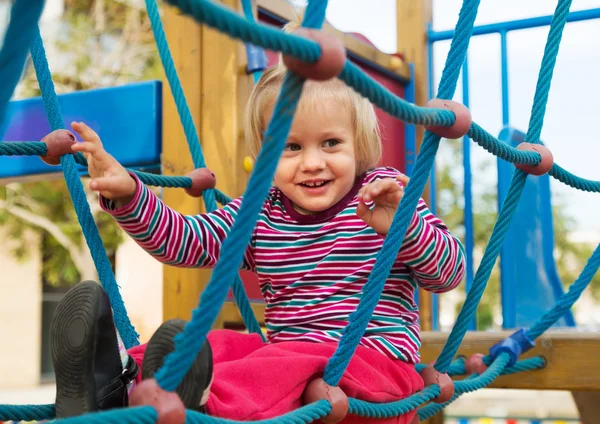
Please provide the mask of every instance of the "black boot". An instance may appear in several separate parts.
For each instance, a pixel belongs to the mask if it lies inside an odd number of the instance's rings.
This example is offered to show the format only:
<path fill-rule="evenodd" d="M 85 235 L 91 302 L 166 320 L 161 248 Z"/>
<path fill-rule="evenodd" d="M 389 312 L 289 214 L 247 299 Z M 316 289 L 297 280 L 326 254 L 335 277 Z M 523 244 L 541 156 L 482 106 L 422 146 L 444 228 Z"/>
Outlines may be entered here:
<path fill-rule="evenodd" d="M 209 342 L 205 342 L 189 370 L 176 390 L 186 408 L 205 413 L 204 405 L 207 401 L 213 376 L 213 363 L 212 352 Z M 175 349 L 174 337 L 184 329 L 186 321 L 178 319 L 173 319 L 163 323 L 152 336 L 146 348 L 142 365 L 142 380 L 153 378 L 154 374 L 162 367 L 165 357 Z"/>
<path fill-rule="evenodd" d="M 114 324 L 109 299 L 103 288 L 95 282 L 84 281 L 71 288 L 60 302 L 54 315 L 51 330 L 52 356 L 55 370 L 57 390 L 56 399 L 56 418 L 70 417 L 90 412 L 128 406 L 128 396 L 127 385 L 134 380 L 138 372 L 138 367 L 130 356 L 128 365 L 123 369 L 119 352 L 117 334 Z"/>

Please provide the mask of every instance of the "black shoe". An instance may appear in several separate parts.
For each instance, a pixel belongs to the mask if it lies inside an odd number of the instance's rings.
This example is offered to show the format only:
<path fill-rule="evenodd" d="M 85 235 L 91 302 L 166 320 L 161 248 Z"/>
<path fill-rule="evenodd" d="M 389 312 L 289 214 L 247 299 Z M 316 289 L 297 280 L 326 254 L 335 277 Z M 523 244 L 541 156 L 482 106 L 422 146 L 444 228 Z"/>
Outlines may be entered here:
<path fill-rule="evenodd" d="M 209 342 L 205 342 L 189 370 L 177 388 L 176 391 L 186 408 L 205 413 L 204 406 L 207 402 L 213 375 L 213 361 L 212 352 Z M 163 323 L 152 336 L 146 348 L 142 365 L 142 380 L 153 378 L 154 374 L 162 367 L 165 357 L 175 349 L 174 336 L 183 331 L 187 322 L 180 319 L 173 319 Z"/>
<path fill-rule="evenodd" d="M 51 330 L 52 356 L 55 371 L 57 388 L 56 399 L 56 417 L 60 418 L 80 415 L 85 413 L 127 406 L 129 401 L 128 396 L 127 385 L 134 380 L 139 368 L 131 357 L 124 371 L 119 352 L 117 334 L 113 321 L 111 305 L 107 294 L 100 285 L 92 281 L 84 281 L 71 288 L 60 302 L 54 315 Z"/>

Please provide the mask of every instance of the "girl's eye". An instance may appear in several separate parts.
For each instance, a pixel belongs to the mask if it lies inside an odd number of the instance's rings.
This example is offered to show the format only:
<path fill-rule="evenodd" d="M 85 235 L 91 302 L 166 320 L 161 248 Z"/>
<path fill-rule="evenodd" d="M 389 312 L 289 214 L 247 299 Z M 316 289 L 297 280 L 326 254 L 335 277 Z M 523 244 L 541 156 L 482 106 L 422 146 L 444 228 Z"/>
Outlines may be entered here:
<path fill-rule="evenodd" d="M 339 140 L 335 139 L 329 139 L 324 142 L 325 147 L 333 147 L 337 146 L 340 142 Z"/>
<path fill-rule="evenodd" d="M 286 146 L 286 150 L 295 151 L 296 151 L 300 150 L 300 146 L 298 144 L 294 143 L 288 143 Z"/>

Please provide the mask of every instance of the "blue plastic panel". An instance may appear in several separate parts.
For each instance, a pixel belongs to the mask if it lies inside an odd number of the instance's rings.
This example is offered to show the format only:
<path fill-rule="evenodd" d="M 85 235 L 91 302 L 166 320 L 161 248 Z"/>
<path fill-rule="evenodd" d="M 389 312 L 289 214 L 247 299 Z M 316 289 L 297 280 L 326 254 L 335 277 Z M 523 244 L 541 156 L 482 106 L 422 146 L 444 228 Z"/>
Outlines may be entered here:
<path fill-rule="evenodd" d="M 160 80 L 122 86 L 82 91 L 61 95 L 59 97 L 65 124 L 69 130 L 71 121 L 83 121 L 99 134 L 107 151 L 117 158 L 125 167 L 149 170 L 160 170 L 160 159 L 162 143 L 162 89 Z M 40 141 L 50 130 L 41 97 L 23 100 L 13 101 L 9 104 L 5 123 L 6 127 L 2 141 Z M 2 179 L 61 172 L 61 168 L 47 165 L 37 157 L 13 156 L 0 156 L 0 178 Z M 82 174 L 86 170 L 81 168 Z"/>
<path fill-rule="evenodd" d="M 563 294 L 562 283 L 557 272 L 553 253 L 555 244 L 551 201 L 550 178 L 547 174 L 542 176 L 528 176 L 526 184 L 501 251 L 501 269 L 503 328 L 529 327 L 556 303 Z M 505 199 L 515 167 L 510 163 L 498 160 L 498 199 L 501 204 Z M 525 134 L 508 126 L 501 131 L 499 139 L 514 147 L 525 140 Z M 575 326 L 574 320 L 570 310 L 555 326 Z"/>

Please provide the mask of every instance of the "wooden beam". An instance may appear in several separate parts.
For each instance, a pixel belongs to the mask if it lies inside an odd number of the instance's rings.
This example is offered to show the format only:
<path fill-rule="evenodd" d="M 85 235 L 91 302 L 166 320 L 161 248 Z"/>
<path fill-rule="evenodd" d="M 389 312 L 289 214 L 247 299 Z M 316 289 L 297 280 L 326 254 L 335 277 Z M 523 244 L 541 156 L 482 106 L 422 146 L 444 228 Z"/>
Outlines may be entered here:
<path fill-rule="evenodd" d="M 343 42 L 347 50 L 360 57 L 400 76 L 410 81 L 410 69 L 408 63 L 400 59 L 396 56 L 389 55 L 356 38 L 349 34 L 344 33 L 336 29 L 328 23 L 324 23 L 323 30 L 328 33 L 334 35 Z M 285 20 L 289 20 L 298 21 L 299 18 L 296 9 L 291 4 L 277 0 L 257 0 L 257 6 L 264 9 Z"/>
<path fill-rule="evenodd" d="M 192 20 L 180 14 L 173 7 L 165 5 L 163 19 L 167 39 L 183 89 L 187 95 L 187 100 L 195 125 L 200 128 L 202 112 L 200 95 L 192 95 L 192 93 L 201 93 L 201 27 Z M 197 306 L 200 293 L 207 279 L 207 275 L 199 270 L 174 267 L 165 265 L 163 269 L 163 319 L 180 318 L 187 319 L 191 318 L 191 310 Z M 176 106 L 171 93 L 168 82 L 165 76 L 163 87 L 163 138 L 162 171 L 164 175 L 185 175 L 194 168 Z M 163 198 L 167 205 L 184 214 L 197 214 L 203 210 L 201 202 L 187 195 L 183 190 L 165 188 Z"/>
<path fill-rule="evenodd" d="M 521 359 L 539 356 L 543 356 L 548 363 L 544 369 L 498 377 L 490 387 L 499 388 L 543 390 L 590 391 L 600 391 L 600 373 L 595 372 L 600 368 L 600 357 L 596 354 L 600 349 L 600 333 L 560 332 L 549 332 L 539 338 L 536 342 L 536 347 L 522 355 Z M 468 332 L 465 337 L 457 354 L 467 357 L 475 353 L 487 354 L 491 346 L 509 336 L 512 332 Z M 436 360 L 446 341 L 448 334 L 436 332 L 425 332 L 421 335 L 423 341 L 421 351 L 422 363 L 429 363 Z"/>
<path fill-rule="evenodd" d="M 432 0 L 396 0 L 397 28 L 397 47 L 398 53 L 402 54 L 406 62 L 414 64 L 415 81 L 415 104 L 423 106 L 429 99 L 428 87 L 429 77 L 429 68 L 427 48 L 427 32 L 428 26 L 432 21 Z M 417 149 L 419 149 L 424 135 L 424 130 L 423 126 L 416 126 L 417 140 Z M 429 197 L 429 189 L 427 186 L 423 195 L 426 201 Z"/>
<path fill-rule="evenodd" d="M 589 391 L 587 392 L 571 392 L 572 396 L 576 404 L 580 417 L 581 424 L 596 424 L 600 415 L 600 391 Z"/>
<path fill-rule="evenodd" d="M 427 45 L 427 29 L 432 20 L 432 0 L 396 0 L 397 28 L 397 49 L 407 62 L 414 64 L 415 104 L 423 106 L 429 99 L 428 86 L 429 79 Z M 419 303 L 422 329 L 429 332 L 433 327 L 433 301 L 432 294 L 424 290 L 419 290 Z M 424 126 L 415 125 L 417 146 L 417 152 L 419 151 L 424 134 Z M 431 196 L 437 195 L 430 192 L 430 184 L 426 184 L 422 196 L 426 203 L 431 204 Z"/>
<path fill-rule="evenodd" d="M 227 36 L 205 26 L 198 25 L 193 19 L 177 13 L 174 8 L 165 5 L 164 22 L 168 40 L 182 85 L 199 134 L 207 166 L 217 175 L 217 187 L 232 197 L 241 195 L 248 177 L 241 164 L 244 154 L 239 122 L 241 118 L 238 80 L 249 79 L 242 70 L 239 43 Z M 200 295 L 210 278 L 211 270 L 181 268 L 164 266 L 164 320 L 176 317 L 190 319 L 192 310 L 198 305 Z M 164 95 L 163 168 L 164 175 L 185 175 L 194 168 L 177 110 L 166 81 Z M 167 204 L 183 214 L 196 214 L 206 212 L 202 200 L 189 197 L 182 189 L 165 189 L 164 199 Z M 234 0 L 224 0 L 224 5 L 237 10 L 240 2 Z M 222 323 L 219 317 L 214 327 L 221 327 Z"/>

